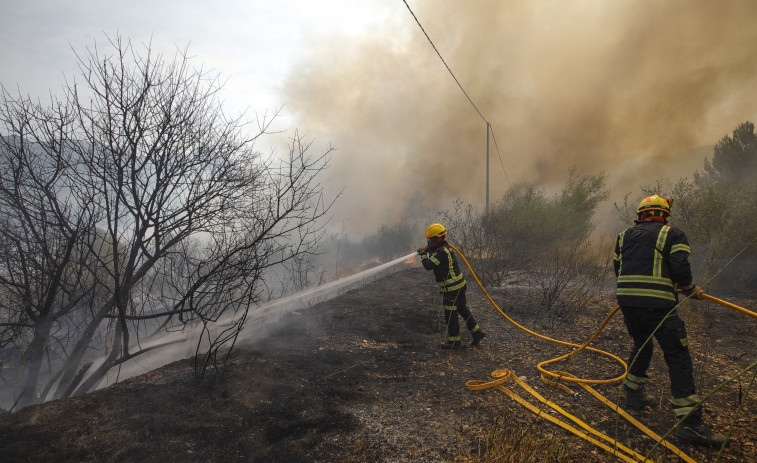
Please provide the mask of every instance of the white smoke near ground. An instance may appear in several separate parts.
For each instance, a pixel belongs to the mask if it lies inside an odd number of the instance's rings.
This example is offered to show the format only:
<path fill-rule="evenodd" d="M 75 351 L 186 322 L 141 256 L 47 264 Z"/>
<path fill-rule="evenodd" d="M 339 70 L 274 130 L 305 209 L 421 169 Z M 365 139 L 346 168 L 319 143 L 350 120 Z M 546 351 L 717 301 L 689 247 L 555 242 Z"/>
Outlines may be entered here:
<path fill-rule="evenodd" d="M 744 121 L 757 119 L 757 1 L 716 2 L 675 0 L 666 2 L 517 0 L 509 1 L 490 0 L 466 2 L 408 1 L 409 5 L 464 89 L 495 131 L 490 144 L 490 196 L 493 201 L 513 186 L 529 182 L 554 193 L 566 182 L 571 166 L 589 175 L 606 173 L 615 201 L 629 193 L 637 200 L 640 188 L 665 178 L 676 179 L 700 170 L 713 145 Z M 321 139 L 329 139 L 337 149 L 326 182 L 336 191 L 344 191 L 334 211 L 348 229 L 368 234 L 381 223 L 392 224 L 405 219 L 406 205 L 417 194 L 425 210 L 445 209 L 451 199 L 460 198 L 482 208 L 485 196 L 486 126 L 449 73 L 403 3 L 399 1 L 390 23 L 361 35 L 314 42 L 301 56 L 285 82 L 287 111 L 294 114 L 299 128 Z"/>
<path fill-rule="evenodd" d="M 358 288 L 400 269 L 400 265 L 412 258 L 417 253 L 413 253 L 358 273 L 266 303 L 258 307 L 251 309 L 242 331 L 237 340 L 237 345 L 258 341 L 265 338 L 267 330 L 261 328 L 276 322 L 288 313 L 330 300 L 350 290 Z M 171 332 L 162 333 L 151 338 L 142 340 L 130 350 L 134 352 L 137 348 L 149 351 L 122 364 L 120 368 L 111 370 L 94 389 L 99 389 L 124 380 L 149 372 L 173 362 L 194 357 L 202 333 L 200 326 Z M 217 332 L 234 323 L 239 315 L 220 320 L 210 327 L 210 337 L 214 336 Z M 88 371 L 95 371 L 105 358 L 94 360 Z M 90 375 L 86 374 L 82 377 L 82 383 Z M 207 350 L 200 344 L 200 353 Z M 52 397 L 44 397 L 45 402 Z"/>

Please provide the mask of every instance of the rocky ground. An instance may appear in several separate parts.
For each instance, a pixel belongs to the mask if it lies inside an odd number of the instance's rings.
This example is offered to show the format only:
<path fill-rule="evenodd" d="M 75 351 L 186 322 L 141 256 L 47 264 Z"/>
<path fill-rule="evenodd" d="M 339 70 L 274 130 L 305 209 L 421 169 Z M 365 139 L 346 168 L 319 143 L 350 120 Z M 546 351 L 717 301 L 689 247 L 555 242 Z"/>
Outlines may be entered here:
<path fill-rule="evenodd" d="M 497 389 L 470 391 L 464 386 L 468 380 L 487 380 L 494 369 L 509 369 L 545 396 L 602 431 L 615 436 L 644 455 L 654 443 L 585 393 L 577 400 L 540 382 L 535 364 L 566 353 L 568 348 L 536 338 L 513 326 L 487 302 L 479 288 L 469 285 L 469 304 L 487 334 L 480 346 L 441 352 L 440 302 L 430 275 L 416 264 L 324 303 L 290 312 L 274 327 L 265 328 L 255 343 L 237 347 L 227 365 L 202 379 L 194 380 L 191 360 L 176 362 L 160 369 L 80 397 L 46 403 L 0 416 L 0 460 L 7 462 L 405 462 L 485 461 L 487 436 L 496 428 L 521 437 L 514 442 L 546 442 L 563 448 L 559 461 L 601 462 L 614 460 L 608 453 L 537 416 Z M 755 361 L 756 321 L 709 303 L 697 302 L 683 308 L 701 396 Z M 493 299 L 516 321 L 549 336 L 580 344 L 588 339 L 614 305 L 611 294 L 603 296 L 581 313 L 556 322 L 552 328 L 542 326 L 538 292 L 513 285 L 492 291 Z M 747 390 L 754 375 L 749 373 L 721 388 L 706 409 L 707 422 L 724 433 L 732 423 L 732 441 L 721 461 L 757 461 L 754 436 L 757 423 L 755 392 Z M 652 364 L 650 390 L 662 405 L 635 416 L 661 435 L 673 424 L 665 365 L 658 349 Z M 612 378 L 621 373 L 619 365 L 597 354 L 581 353 L 566 364 L 552 366 L 589 378 Z M 626 357 L 630 342 L 618 315 L 594 342 L 595 347 Z M 697 462 L 717 461 L 717 451 L 681 446 Z M 496 461 L 549 461 L 553 457 L 540 456 L 538 444 L 527 460 L 513 451 Z M 614 400 L 618 395 L 618 385 L 597 386 L 597 390 Z M 728 300 L 755 311 L 754 299 L 734 298 Z M 654 461 L 679 461 L 666 451 L 653 453 Z M 511 388 L 525 398 L 525 391 L 509 382 Z M 463 332 L 463 341 L 470 342 L 470 334 Z M 734 413 L 746 396 L 738 416 Z"/>

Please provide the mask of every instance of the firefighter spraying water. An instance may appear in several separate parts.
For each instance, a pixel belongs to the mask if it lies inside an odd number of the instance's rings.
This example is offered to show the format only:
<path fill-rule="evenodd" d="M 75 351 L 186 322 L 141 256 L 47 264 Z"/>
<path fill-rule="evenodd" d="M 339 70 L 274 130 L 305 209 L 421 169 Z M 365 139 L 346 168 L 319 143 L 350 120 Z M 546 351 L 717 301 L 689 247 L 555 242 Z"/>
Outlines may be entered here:
<path fill-rule="evenodd" d="M 426 231 L 427 246 L 420 248 L 417 252 L 421 256 L 423 267 L 427 270 L 432 270 L 442 296 L 442 300 L 446 330 L 445 339 L 439 346 L 443 349 L 450 349 L 459 348 L 461 344 L 459 317 L 461 317 L 472 336 L 471 346 L 477 345 L 486 336 L 468 308 L 466 298 L 466 280 L 461 272 L 457 261 L 446 240 L 446 228 L 437 222 L 429 225 Z"/>

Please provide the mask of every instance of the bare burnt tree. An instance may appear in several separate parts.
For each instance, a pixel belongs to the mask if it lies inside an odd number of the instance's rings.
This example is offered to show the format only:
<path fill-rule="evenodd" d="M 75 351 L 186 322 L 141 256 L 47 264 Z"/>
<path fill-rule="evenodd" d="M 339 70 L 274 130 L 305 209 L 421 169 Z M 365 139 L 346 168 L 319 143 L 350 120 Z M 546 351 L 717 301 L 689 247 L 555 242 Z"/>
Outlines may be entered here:
<path fill-rule="evenodd" d="M 74 320 L 88 317 L 80 309 L 91 303 L 97 291 L 96 280 L 91 272 L 89 249 L 96 238 L 92 232 L 99 213 L 91 194 L 80 189 L 70 175 L 77 167 L 69 149 L 73 127 L 72 118 L 68 108 L 55 102 L 48 109 L 25 98 L 13 98 L 3 88 L 0 106 L 0 123 L 9 135 L 0 138 L 0 288 L 0 347 L 11 348 L 20 354 L 14 383 L 20 391 L 17 404 L 23 406 L 35 401 L 42 366 L 64 359 L 72 337 L 66 328 L 75 325 Z"/>
<path fill-rule="evenodd" d="M 311 256 L 302 256 L 291 260 L 284 265 L 284 270 L 280 278 L 281 282 L 279 291 L 282 296 L 293 293 L 305 290 L 309 288 L 323 284 L 326 280 L 326 269 L 321 265 Z"/>
<path fill-rule="evenodd" d="M 597 252 L 598 249 L 609 249 L 611 245 L 601 246 L 587 239 L 578 243 L 560 248 L 555 248 L 535 261 L 529 268 L 526 278 L 531 288 L 535 288 L 539 297 L 532 299 L 529 304 L 529 311 L 538 317 L 542 327 L 553 329 L 563 324 L 572 323 L 578 313 L 585 310 L 588 303 L 600 293 L 601 288 L 606 287 L 611 275 L 611 266 L 608 258 L 610 253 Z"/>
<path fill-rule="evenodd" d="M 47 138 L 65 138 L 58 157 L 69 161 L 54 163 L 51 152 L 47 161 L 65 172 L 66 192 L 49 193 L 71 209 L 61 209 L 80 219 L 77 238 L 62 223 L 48 221 L 39 210 L 23 217 L 26 222 L 47 224 L 57 235 L 70 238 L 77 262 L 60 264 L 80 271 L 83 277 L 64 276 L 67 284 L 86 282 L 80 293 L 91 297 L 73 304 L 78 324 L 63 356 L 65 361 L 54 370 L 45 388 L 59 398 L 91 390 L 116 366 L 151 349 L 140 341 L 160 331 L 200 326 L 204 333 L 197 347 L 201 370 L 214 361 L 221 346 L 232 346 L 251 308 L 265 296 L 264 276 L 271 266 L 313 251 L 331 203 L 325 202 L 317 178 L 326 165 L 331 147 L 315 157 L 308 154 L 311 145 L 294 136 L 288 158 L 262 157 L 254 142 L 267 132 L 275 115 L 259 119 L 254 135 L 246 135 L 247 127 L 241 117 L 229 118 L 223 112 L 217 96 L 222 87 L 218 78 L 191 67 L 185 52 L 179 52 L 169 61 L 146 46 L 141 54 L 128 40 L 108 39 L 108 54 L 94 47 L 78 57 L 82 81 L 68 85 L 65 101 L 54 120 L 61 128 Z M 32 110 L 18 106 L 20 100 L 4 99 L 6 140 L 45 139 L 22 123 Z M 60 242 L 42 238 L 37 241 L 42 253 L 62 253 Z M 22 314 L 26 298 L 20 294 L 16 305 L 3 310 L 3 323 L 7 314 Z M 35 323 L 19 317 L 14 329 L 38 333 Z M 42 186 L 49 182 L 50 170 L 30 166 Z M 49 336 L 40 343 L 49 349 Z M 54 296 L 57 305 L 66 299 Z M 22 108 L 13 114 L 8 108 Z M 20 193 L 9 191 L 9 198 Z"/>

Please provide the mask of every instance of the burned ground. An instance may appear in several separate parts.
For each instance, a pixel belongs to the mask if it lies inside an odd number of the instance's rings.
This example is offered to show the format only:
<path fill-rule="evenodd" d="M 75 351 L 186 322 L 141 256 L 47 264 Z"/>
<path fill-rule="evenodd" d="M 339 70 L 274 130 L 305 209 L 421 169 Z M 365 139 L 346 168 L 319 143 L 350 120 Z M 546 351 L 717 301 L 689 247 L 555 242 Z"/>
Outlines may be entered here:
<path fill-rule="evenodd" d="M 653 443 L 587 394 L 577 401 L 539 381 L 536 363 L 565 354 L 567 348 L 535 338 L 507 322 L 472 284 L 469 288 L 469 304 L 487 334 L 480 346 L 451 352 L 437 349 L 441 339 L 439 298 L 429 275 L 414 265 L 321 304 L 290 312 L 277 325 L 263 329 L 257 342 L 236 348 L 228 365 L 200 380 L 193 379 L 191 360 L 182 361 L 81 397 L 50 402 L 0 416 L 0 460 L 7 462 L 226 462 L 421 462 L 466 461 L 484 452 L 487 433 L 494 427 L 564 448 L 564 461 L 612 462 L 611 455 L 538 417 L 496 389 L 469 392 L 464 385 L 468 380 L 486 380 L 494 369 L 510 369 L 544 395 L 602 431 L 615 436 L 644 454 Z M 689 331 L 700 396 L 755 361 L 755 320 L 708 303 L 695 302 L 681 310 Z M 722 461 L 757 461 L 754 434 L 757 417 L 754 392 L 747 394 L 751 373 L 721 388 L 706 409 L 706 420 L 716 429 L 724 432 L 735 419 L 731 444 Z M 514 319 L 549 336 L 577 343 L 587 340 L 614 305 L 611 293 L 600 297 L 579 316 L 558 322 L 553 329 L 540 329 L 535 292 L 515 286 L 493 291 L 494 300 Z M 660 399 L 660 406 L 637 415 L 649 427 L 661 434 L 674 422 L 670 411 L 667 374 L 661 354 L 657 349 L 651 370 L 650 392 Z M 580 353 L 565 364 L 550 367 L 568 370 L 581 377 L 608 378 L 619 375 L 620 367 L 600 355 Z M 625 358 L 630 342 L 618 315 L 595 341 L 594 346 Z M 717 451 L 680 446 L 699 462 L 716 461 Z M 608 398 L 618 397 L 618 385 L 597 386 Z M 667 452 L 655 452 L 654 461 L 678 461 Z M 728 299 L 754 311 L 754 299 Z M 746 400 L 737 418 L 733 415 L 744 396 Z M 546 461 L 535 452 L 531 461 Z M 466 344 L 471 337 L 463 331 Z M 512 389 L 526 397 L 514 384 Z"/>

